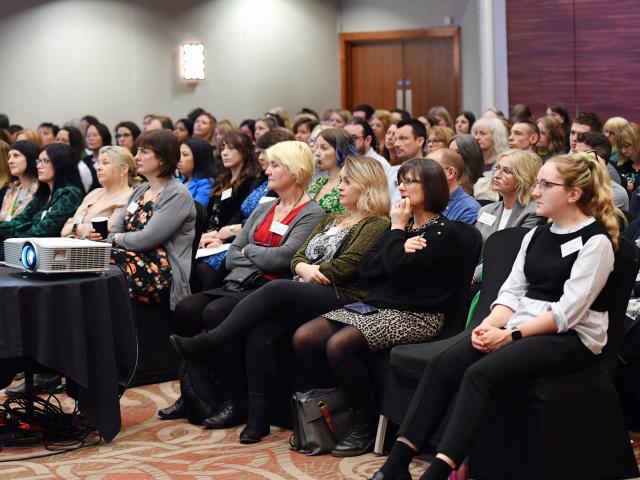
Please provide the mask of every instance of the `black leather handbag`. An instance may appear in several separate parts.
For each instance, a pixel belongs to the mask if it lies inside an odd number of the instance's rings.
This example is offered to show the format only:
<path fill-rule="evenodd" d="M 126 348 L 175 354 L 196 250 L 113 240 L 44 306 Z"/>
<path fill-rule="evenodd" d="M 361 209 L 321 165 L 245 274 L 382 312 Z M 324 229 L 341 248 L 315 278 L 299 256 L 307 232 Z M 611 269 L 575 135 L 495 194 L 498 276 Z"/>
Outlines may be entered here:
<path fill-rule="evenodd" d="M 337 388 L 329 389 L 315 389 L 304 392 L 296 392 L 292 397 L 291 401 L 293 421 L 293 433 L 290 439 L 291 449 L 309 455 L 318 455 L 330 452 L 338 441 L 344 437 L 351 423 L 351 411 L 342 390 Z"/>
<path fill-rule="evenodd" d="M 252 289 L 260 286 L 264 279 L 263 279 L 261 271 L 256 267 L 251 266 L 251 267 L 240 266 L 232 269 L 231 271 L 224 279 L 222 288 L 226 291 L 233 292 L 239 292 Z"/>

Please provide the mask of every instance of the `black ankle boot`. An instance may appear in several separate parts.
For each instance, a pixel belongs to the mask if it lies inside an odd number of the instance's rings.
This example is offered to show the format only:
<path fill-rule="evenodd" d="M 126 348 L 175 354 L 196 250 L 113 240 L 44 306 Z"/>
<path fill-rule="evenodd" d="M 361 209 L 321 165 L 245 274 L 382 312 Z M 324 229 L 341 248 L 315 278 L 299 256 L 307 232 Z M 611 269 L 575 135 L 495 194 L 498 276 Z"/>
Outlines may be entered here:
<path fill-rule="evenodd" d="M 158 411 L 158 416 L 163 420 L 184 418 L 185 416 L 184 404 L 182 396 L 180 396 L 175 403 L 169 406 Z"/>
<path fill-rule="evenodd" d="M 205 332 L 190 338 L 176 335 L 171 335 L 169 338 L 174 348 L 180 356 L 187 360 L 191 360 L 202 363 L 208 363 L 211 359 L 212 353 L 217 344 L 214 340 L 214 336 L 209 332 Z"/>
<path fill-rule="evenodd" d="M 364 454 L 372 450 L 375 439 L 376 431 L 376 426 L 373 409 L 369 407 L 361 409 L 354 410 L 352 424 L 344 438 L 335 445 L 331 453 L 334 456 L 343 457 L 356 456 Z"/>
<path fill-rule="evenodd" d="M 212 429 L 223 429 L 237 426 L 246 422 L 247 416 L 247 405 L 237 401 L 229 400 L 223 403 L 218 411 L 212 416 L 204 420 L 202 424 L 206 427 Z"/>
<path fill-rule="evenodd" d="M 239 437 L 240 444 L 252 444 L 257 443 L 264 437 L 270 434 L 270 427 L 268 419 L 268 406 L 262 406 L 256 407 L 254 406 L 250 406 L 248 418 L 247 422 Z"/>

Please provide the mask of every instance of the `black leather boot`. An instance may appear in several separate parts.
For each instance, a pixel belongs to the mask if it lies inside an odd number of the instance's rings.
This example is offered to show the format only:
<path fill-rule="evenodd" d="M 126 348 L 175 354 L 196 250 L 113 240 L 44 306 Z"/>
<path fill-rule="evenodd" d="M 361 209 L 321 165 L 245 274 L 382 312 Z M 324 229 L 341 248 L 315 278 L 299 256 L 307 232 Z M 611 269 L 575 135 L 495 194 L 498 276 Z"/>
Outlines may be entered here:
<path fill-rule="evenodd" d="M 61 378 L 59 374 L 53 373 L 49 373 L 45 374 L 34 374 L 33 379 L 33 394 L 44 393 L 53 393 L 60 384 Z M 5 394 L 10 397 L 15 397 L 25 393 L 25 382 L 15 387 L 10 387 L 5 389 Z"/>
<path fill-rule="evenodd" d="M 165 420 L 174 419 L 185 418 L 184 404 L 182 396 L 180 396 L 175 403 L 169 406 L 158 411 L 158 415 L 161 419 Z"/>
<path fill-rule="evenodd" d="M 268 406 L 250 406 L 248 418 L 245 427 L 239 435 L 239 441 L 243 444 L 252 444 L 260 442 L 261 439 L 270 434 L 270 427 L 268 417 Z"/>
<path fill-rule="evenodd" d="M 203 421 L 203 426 L 213 429 L 223 429 L 237 426 L 246 422 L 247 418 L 247 409 L 246 405 L 236 401 L 228 400 L 223 403 L 217 413 Z"/>
<path fill-rule="evenodd" d="M 357 456 L 365 454 L 372 450 L 374 444 L 376 432 L 376 423 L 373 409 L 370 407 L 353 410 L 353 417 L 352 424 L 344 438 L 336 444 L 331 453 L 333 456 L 344 457 Z"/>
<path fill-rule="evenodd" d="M 213 351 L 217 345 L 212 334 L 209 332 L 205 332 L 192 337 L 184 337 L 176 335 L 171 335 L 169 338 L 174 348 L 181 357 L 185 359 L 195 361 L 201 363 L 206 363 L 210 361 L 212 356 Z"/>

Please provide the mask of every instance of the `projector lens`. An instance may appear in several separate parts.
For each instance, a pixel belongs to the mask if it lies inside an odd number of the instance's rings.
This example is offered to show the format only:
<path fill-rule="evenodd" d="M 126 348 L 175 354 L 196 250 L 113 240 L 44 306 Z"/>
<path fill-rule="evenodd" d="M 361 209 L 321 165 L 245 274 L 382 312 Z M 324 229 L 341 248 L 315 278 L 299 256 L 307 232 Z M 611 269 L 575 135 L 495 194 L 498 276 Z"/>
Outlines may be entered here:
<path fill-rule="evenodd" d="M 24 267 L 28 271 L 33 272 L 36 270 L 37 262 L 37 255 L 36 250 L 33 244 L 27 241 L 23 247 L 21 255 L 21 261 Z"/>

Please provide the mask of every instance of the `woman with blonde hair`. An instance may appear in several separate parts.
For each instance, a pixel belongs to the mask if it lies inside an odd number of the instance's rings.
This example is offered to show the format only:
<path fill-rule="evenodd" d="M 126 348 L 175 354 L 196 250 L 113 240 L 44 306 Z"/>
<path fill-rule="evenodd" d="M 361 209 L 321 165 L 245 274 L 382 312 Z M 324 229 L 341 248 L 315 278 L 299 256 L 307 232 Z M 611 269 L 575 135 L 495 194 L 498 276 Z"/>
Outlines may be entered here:
<path fill-rule="evenodd" d="M 37 130 L 31 129 L 23 129 L 15 133 L 16 141 L 29 141 L 34 143 L 41 147 L 43 146 L 42 138 L 40 134 Z"/>
<path fill-rule="evenodd" d="M 603 133 L 606 135 L 610 142 L 612 147 L 612 152 L 611 156 L 609 160 L 614 166 L 619 164 L 618 153 L 617 139 L 620 134 L 621 130 L 629 123 L 625 118 L 621 117 L 611 117 L 604 123 L 603 128 Z"/>
<path fill-rule="evenodd" d="M 359 300 L 366 295 L 366 290 L 358 275 L 359 262 L 389 225 L 387 214 L 390 206 L 384 171 L 379 162 L 367 157 L 347 157 L 341 170 L 340 197 L 346 212 L 342 214 L 333 213 L 325 216 L 298 250 L 291 262 L 291 272 L 296 275 L 293 280 L 278 280 L 270 282 L 240 302 L 222 324 L 207 333 L 193 339 L 186 347 L 190 354 L 206 354 L 222 345 L 249 334 L 246 352 L 250 400 L 249 419 L 246 427 L 240 435 L 240 443 L 255 443 L 269 433 L 269 394 L 272 382 L 278 382 L 276 352 L 264 348 L 264 343 L 272 343 L 292 335 L 296 327 L 325 312 Z"/>
<path fill-rule="evenodd" d="M 428 135 L 428 144 L 427 148 L 428 154 L 438 149 L 443 148 L 447 148 L 454 136 L 454 131 L 450 127 L 437 125 L 430 128 Z"/>
<path fill-rule="evenodd" d="M 214 144 L 214 132 L 217 124 L 217 120 L 214 115 L 207 112 L 203 112 L 199 115 L 198 115 L 194 122 L 193 129 L 193 136 L 203 139 L 213 146 Z"/>
<path fill-rule="evenodd" d="M 591 153 L 554 156 L 539 169 L 533 195 L 537 203 L 537 214 L 551 219 L 550 223 L 537 227 L 525 235 L 510 275 L 502 286 L 489 314 L 478 327 L 458 335 L 456 341 L 426 368 L 399 432 L 399 436 L 384 465 L 372 478 L 410 478 L 408 466 L 414 456 L 436 432 L 457 392 L 457 397 L 434 460 L 421 479 L 426 480 L 445 480 L 466 458 L 481 431 L 489 423 L 497 401 L 504 394 L 539 377 L 576 372 L 595 363 L 607 342 L 608 302 L 603 290 L 614 264 L 614 254 L 619 242 L 619 228 L 614 209 L 609 177 L 605 165 Z M 580 248 L 567 248 L 568 243 Z"/>
<path fill-rule="evenodd" d="M 475 225 L 480 232 L 484 242 L 491 234 L 506 228 L 518 227 L 531 228 L 542 223 L 546 220 L 536 214 L 536 202 L 532 195 L 538 172 L 542 165 L 540 158 L 534 152 L 512 149 L 504 152 L 498 161 L 492 177 L 492 188 L 503 197 L 499 201 L 483 206 L 478 213 L 478 219 Z M 476 269 L 473 279 L 475 283 L 481 283 L 482 263 Z"/>
<path fill-rule="evenodd" d="M 67 237 L 88 238 L 92 240 L 102 240 L 100 233 L 96 232 L 92 225 L 92 219 L 100 217 L 108 218 L 108 231 L 111 231 L 113 223 L 125 206 L 132 192 L 132 188 L 138 185 L 135 159 L 128 148 L 116 146 L 105 146 L 100 148 L 98 156 L 97 177 L 101 187 L 93 190 L 87 194 L 73 216 L 67 220 L 61 231 L 61 237 Z"/>
<path fill-rule="evenodd" d="M 389 153 L 386 148 L 385 141 L 387 131 L 392 123 L 391 113 L 387 110 L 375 110 L 369 121 L 371 127 L 378 142 L 378 153 L 379 153 L 389 160 Z"/>
<path fill-rule="evenodd" d="M 566 153 L 565 144 L 564 131 L 561 124 L 552 116 L 544 116 L 537 119 L 536 123 L 540 132 L 539 139 L 536 145 L 536 152 L 543 163 L 552 156 L 560 154 Z"/>
<path fill-rule="evenodd" d="M 498 195 L 491 188 L 491 171 L 494 165 L 502 153 L 508 149 L 508 140 L 509 132 L 500 118 L 488 118 L 482 117 L 473 124 L 471 132 L 476 139 L 482 152 L 485 170 L 484 177 L 479 179 L 474 186 L 474 197 L 478 200 L 485 200 L 498 201 Z"/>
<path fill-rule="evenodd" d="M 347 110 L 334 110 L 331 114 L 329 122 L 333 128 L 344 128 L 347 123 L 351 120 L 352 116 L 351 112 Z"/>
<path fill-rule="evenodd" d="M 246 415 L 244 369 L 242 365 L 242 351 L 237 341 L 229 341 L 212 353 L 206 346 L 206 335 L 186 338 L 203 330 L 208 331 L 220 325 L 241 300 L 263 285 L 280 278 L 290 277 L 289 265 L 292 257 L 324 215 L 324 211 L 305 192 L 313 171 L 311 149 L 304 143 L 296 141 L 287 141 L 276 144 L 267 150 L 268 167 L 265 172 L 268 178 L 268 188 L 276 192 L 278 200 L 258 205 L 230 246 L 225 261 L 229 275 L 224 279 L 222 288 L 216 288 L 195 294 L 183 300 L 176 309 L 176 317 L 179 331 L 183 336 L 172 336 L 172 340 L 180 351 L 201 350 L 225 365 L 223 376 L 226 400 L 218 413 L 206 424 L 212 428 L 224 428 L 242 423 Z M 181 406 L 180 401 L 159 413 L 162 418 L 176 418 L 181 415 Z M 205 348 L 197 349 L 202 344 Z"/>

